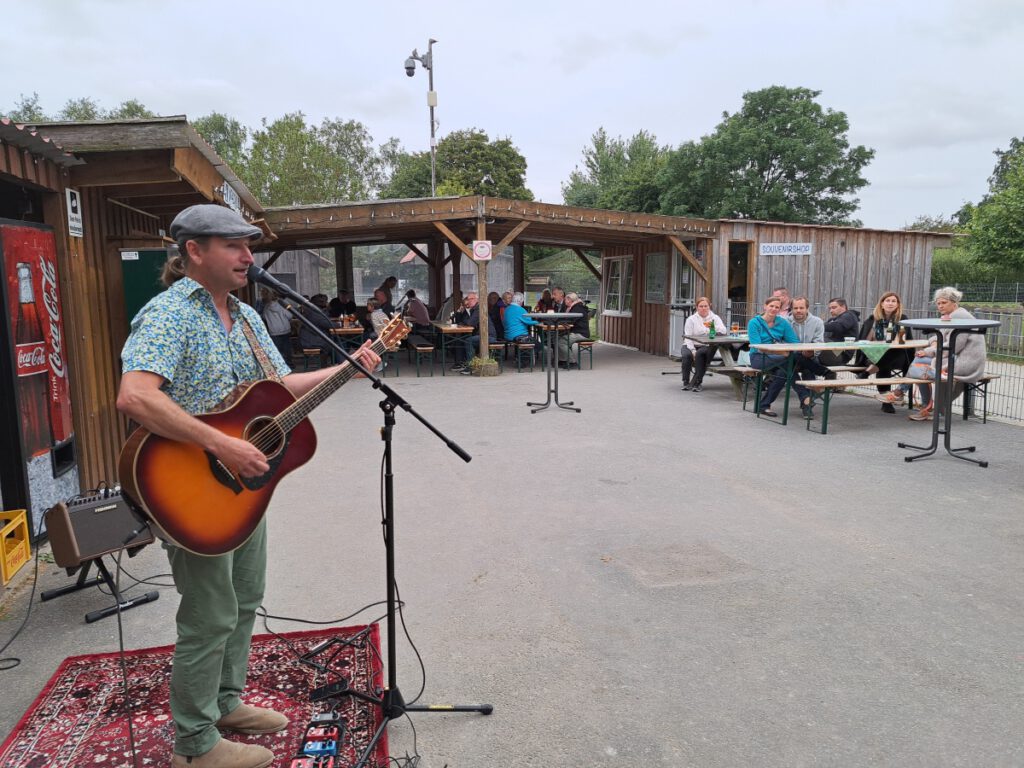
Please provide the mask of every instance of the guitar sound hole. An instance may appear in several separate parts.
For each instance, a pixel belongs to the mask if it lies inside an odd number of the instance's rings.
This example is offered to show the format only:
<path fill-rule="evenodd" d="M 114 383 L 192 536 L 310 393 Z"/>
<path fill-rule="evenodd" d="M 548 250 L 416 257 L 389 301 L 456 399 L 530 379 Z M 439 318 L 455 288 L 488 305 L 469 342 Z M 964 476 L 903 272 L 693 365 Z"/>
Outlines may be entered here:
<path fill-rule="evenodd" d="M 275 457 L 283 450 L 285 443 L 285 434 L 271 417 L 263 417 L 254 420 L 248 424 L 243 437 L 251 442 L 257 447 L 270 459 Z"/>

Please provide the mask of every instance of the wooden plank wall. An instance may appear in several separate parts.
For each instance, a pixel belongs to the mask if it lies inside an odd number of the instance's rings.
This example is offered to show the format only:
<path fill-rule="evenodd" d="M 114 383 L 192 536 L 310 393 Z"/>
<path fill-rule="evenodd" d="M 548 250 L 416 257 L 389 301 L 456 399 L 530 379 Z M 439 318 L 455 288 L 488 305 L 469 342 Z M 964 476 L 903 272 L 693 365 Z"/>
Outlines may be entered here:
<path fill-rule="evenodd" d="M 602 252 L 602 275 L 608 275 L 607 259 L 632 256 L 634 263 L 632 293 L 632 317 L 627 317 L 602 314 L 602 325 L 601 336 L 603 340 L 658 355 L 668 355 L 670 323 L 668 303 L 671 297 L 670 280 L 666 279 L 666 291 L 662 305 L 645 302 L 646 258 L 647 253 L 665 253 L 670 262 L 673 251 L 667 239 L 661 238 L 636 246 L 609 247 Z M 605 286 L 602 284 L 602 312 Z M 669 265 L 669 278 L 671 275 L 671 265 Z"/>
<path fill-rule="evenodd" d="M 96 488 L 102 481 L 112 485 L 117 482 L 117 458 L 126 435 L 126 422 L 116 410 L 116 397 L 120 376 L 120 351 L 127 335 L 120 258 L 120 248 L 161 247 L 159 237 L 138 237 L 144 230 L 155 225 L 151 219 L 109 203 L 102 187 L 85 187 L 81 191 L 84 238 L 67 238 L 67 259 L 61 268 L 62 292 L 68 341 L 68 353 L 80 480 L 83 489 Z"/>
<path fill-rule="evenodd" d="M 807 295 L 812 304 L 825 305 L 831 297 L 844 297 L 851 307 L 873 307 L 882 293 L 889 290 L 897 291 L 906 307 L 917 308 L 927 305 L 932 256 L 934 248 L 948 245 L 949 237 L 910 231 L 891 231 L 807 226 L 756 222 L 731 221 L 720 223 L 717 252 L 727 255 L 729 241 L 752 241 L 752 258 L 756 260 L 755 302 L 759 304 L 775 287 L 786 286 L 792 295 Z M 758 244 L 763 243 L 797 243 L 812 243 L 811 256 L 758 256 Z M 722 307 L 727 296 L 725 261 L 713 276 L 715 301 Z"/>

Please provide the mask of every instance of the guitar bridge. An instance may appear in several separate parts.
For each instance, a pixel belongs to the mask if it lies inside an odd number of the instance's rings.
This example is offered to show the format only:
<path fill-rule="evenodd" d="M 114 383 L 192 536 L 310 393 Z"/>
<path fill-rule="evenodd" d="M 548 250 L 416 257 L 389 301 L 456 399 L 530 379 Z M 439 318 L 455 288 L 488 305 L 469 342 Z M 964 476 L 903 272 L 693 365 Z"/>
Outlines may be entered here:
<path fill-rule="evenodd" d="M 206 453 L 210 466 L 211 472 L 218 482 L 228 488 L 237 495 L 245 489 L 234 474 L 218 459 L 211 453 L 207 451 Z"/>

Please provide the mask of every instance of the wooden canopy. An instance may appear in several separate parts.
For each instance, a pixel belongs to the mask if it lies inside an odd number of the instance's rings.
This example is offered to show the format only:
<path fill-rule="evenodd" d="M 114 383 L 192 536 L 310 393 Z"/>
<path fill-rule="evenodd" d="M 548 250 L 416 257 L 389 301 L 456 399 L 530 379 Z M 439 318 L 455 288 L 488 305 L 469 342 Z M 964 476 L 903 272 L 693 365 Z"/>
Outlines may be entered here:
<path fill-rule="evenodd" d="M 262 207 L 230 167 L 195 130 L 183 115 L 138 120 L 40 123 L 31 127 L 85 159 L 86 163 L 71 169 L 68 185 L 75 188 L 103 187 L 108 200 L 158 218 L 166 230 L 174 216 L 187 206 L 200 203 L 222 203 L 240 212 L 247 219 L 264 228 L 269 239 L 273 235 L 262 223 Z"/>
<path fill-rule="evenodd" d="M 718 226 L 716 221 L 636 213 L 629 213 L 481 196 L 467 196 L 354 202 L 339 204 L 268 208 L 265 214 L 267 223 L 278 237 L 273 247 L 285 249 L 380 242 L 423 242 L 441 235 L 461 250 L 477 237 L 478 225 L 484 223 L 487 236 L 494 244 L 513 242 L 587 249 L 642 242 L 658 237 L 713 236 Z"/>

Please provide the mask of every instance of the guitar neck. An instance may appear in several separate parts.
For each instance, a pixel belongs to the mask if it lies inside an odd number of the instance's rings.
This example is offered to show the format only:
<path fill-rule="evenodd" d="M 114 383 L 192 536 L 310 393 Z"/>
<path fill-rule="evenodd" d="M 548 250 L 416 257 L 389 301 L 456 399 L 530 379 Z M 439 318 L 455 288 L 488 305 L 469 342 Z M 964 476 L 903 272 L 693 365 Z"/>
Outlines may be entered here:
<path fill-rule="evenodd" d="M 275 419 L 282 430 L 288 432 L 309 415 L 314 409 L 325 401 L 353 377 L 359 371 L 353 366 L 347 362 L 333 374 L 317 385 L 293 404 L 281 412 Z M 388 346 L 383 339 L 376 339 L 370 347 L 376 354 L 381 355 L 388 350 Z"/>

